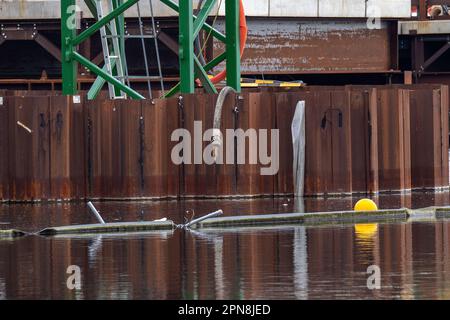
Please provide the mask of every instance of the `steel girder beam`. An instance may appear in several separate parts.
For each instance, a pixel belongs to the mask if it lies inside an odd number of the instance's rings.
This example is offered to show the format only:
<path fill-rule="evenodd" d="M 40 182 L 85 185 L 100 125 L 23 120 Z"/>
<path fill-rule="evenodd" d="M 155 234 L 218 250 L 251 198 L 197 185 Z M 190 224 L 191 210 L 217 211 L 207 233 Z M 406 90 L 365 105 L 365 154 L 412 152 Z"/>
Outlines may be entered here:
<path fill-rule="evenodd" d="M 445 44 L 430 57 L 424 62 L 419 71 L 419 73 L 423 72 L 437 60 L 446 52 L 450 49 L 450 42 L 448 42 Z"/>
<path fill-rule="evenodd" d="M 158 34 L 158 40 L 159 40 L 164 44 L 173 52 L 177 55 L 179 54 L 179 43 L 177 42 L 173 39 L 166 33 L 164 31 L 160 31 Z"/>
<path fill-rule="evenodd" d="M 56 46 L 48 39 L 40 33 L 36 33 L 34 40 L 49 53 L 60 62 L 62 61 L 61 58 L 61 53 L 60 49 Z"/>
<path fill-rule="evenodd" d="M 4 33 L 5 33 L 0 39 L 0 44 L 6 41 L 11 41 L 24 40 L 35 41 L 51 55 L 61 63 L 61 52 L 59 48 L 55 45 L 46 37 L 40 33 L 36 30 L 28 29 L 21 29 L 19 30 L 5 30 Z"/>

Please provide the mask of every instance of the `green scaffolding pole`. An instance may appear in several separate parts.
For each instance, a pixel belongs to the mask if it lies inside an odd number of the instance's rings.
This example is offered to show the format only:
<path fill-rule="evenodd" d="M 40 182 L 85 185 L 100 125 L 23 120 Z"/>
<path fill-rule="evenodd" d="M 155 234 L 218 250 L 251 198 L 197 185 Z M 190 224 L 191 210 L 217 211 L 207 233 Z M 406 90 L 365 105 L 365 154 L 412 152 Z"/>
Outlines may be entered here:
<path fill-rule="evenodd" d="M 240 66 L 240 35 L 239 37 L 240 25 L 239 15 L 240 9 L 240 0 L 225 0 L 226 6 L 226 10 L 225 14 L 226 20 L 226 33 L 227 37 L 226 42 L 226 50 L 227 60 L 226 64 L 227 70 L 227 85 L 233 88 L 239 93 L 241 89 L 240 84 L 241 73 Z"/>
<path fill-rule="evenodd" d="M 180 50 L 179 54 L 180 72 L 180 83 L 173 87 L 165 96 L 168 97 L 172 96 L 178 92 L 190 94 L 195 92 L 195 78 L 199 78 L 208 93 L 218 93 L 208 76 L 206 72 L 212 69 L 224 60 L 227 59 L 227 85 L 233 87 L 238 93 L 241 90 L 240 79 L 241 74 L 240 69 L 239 24 L 239 18 L 240 0 L 225 0 L 226 10 L 226 35 L 224 35 L 205 22 L 217 0 L 208 0 L 203 7 L 198 16 L 192 14 L 192 0 L 180 0 L 179 6 L 171 0 L 160 0 L 174 10 L 179 12 L 179 38 Z M 202 28 L 210 33 L 225 44 L 226 48 L 225 54 L 220 56 L 203 67 L 200 64 L 193 51 L 193 42 Z M 193 23 L 190 17 L 195 19 Z"/>
<path fill-rule="evenodd" d="M 86 67 L 91 71 L 97 75 L 103 78 L 127 94 L 134 99 L 145 99 L 145 97 L 140 94 L 129 87 L 123 84 L 115 78 L 78 53 L 73 51 L 72 55 L 73 59 L 77 61 Z"/>
<path fill-rule="evenodd" d="M 77 92 L 77 62 L 72 58 L 72 54 L 76 49 L 72 41 L 76 35 L 76 0 L 61 0 L 61 23 L 62 65 L 62 75 L 63 95 L 75 95 Z"/>
<path fill-rule="evenodd" d="M 107 25 L 112 19 L 117 19 L 129 8 L 140 0 L 129 0 L 121 4 L 110 13 L 77 36 L 76 31 L 76 25 L 75 21 L 76 15 L 76 9 L 75 0 L 61 0 L 61 18 L 62 50 L 63 59 L 62 66 L 63 95 L 73 95 L 77 93 L 77 62 L 81 63 L 94 73 L 106 81 L 114 85 L 117 89 L 125 92 L 135 99 L 145 99 L 142 95 L 125 85 L 91 62 L 87 59 L 83 57 L 76 52 L 76 46 L 97 32 L 103 27 Z M 96 92 L 90 94 L 91 97 L 96 95 L 104 82 L 99 80 L 94 83 Z M 85 2 L 92 13 L 95 13 L 95 8 L 92 0 L 86 0 Z"/>
<path fill-rule="evenodd" d="M 178 92 L 185 93 L 194 93 L 195 87 L 195 79 L 199 78 L 208 93 L 218 93 L 206 73 L 226 59 L 227 73 L 227 84 L 240 92 L 240 61 L 239 38 L 239 0 L 225 0 L 226 10 L 226 35 L 205 22 L 218 0 L 207 0 L 197 16 L 193 15 L 193 7 L 192 0 L 180 0 L 179 5 L 171 0 L 159 0 L 179 13 L 179 46 L 180 82 L 165 95 L 170 96 Z M 106 81 L 113 84 L 117 90 L 125 92 L 131 97 L 137 99 L 144 99 L 144 97 L 106 72 L 105 68 L 100 68 L 84 57 L 77 53 L 76 49 L 79 44 L 97 32 L 103 27 L 108 28 L 108 23 L 115 18 L 121 35 L 123 33 L 124 23 L 123 16 L 124 12 L 140 0 L 114 0 L 114 10 L 77 36 L 75 20 L 76 16 L 76 0 L 61 0 L 61 25 L 62 61 L 63 95 L 73 95 L 77 93 L 77 64 L 81 63 L 98 76 L 89 93 L 89 98 L 95 98 Z M 226 51 L 211 61 L 207 65 L 202 66 L 194 53 L 194 40 L 198 35 L 201 29 L 205 30 L 217 39 L 225 44 Z M 93 0 L 84 0 L 89 9 L 95 17 L 96 8 Z M 122 42 L 119 55 L 124 53 L 124 46 Z"/>
<path fill-rule="evenodd" d="M 179 23 L 179 52 L 180 74 L 180 89 L 182 93 L 194 93 L 195 88 L 194 65 L 194 52 L 193 21 L 193 9 L 192 0 L 180 0 Z"/>

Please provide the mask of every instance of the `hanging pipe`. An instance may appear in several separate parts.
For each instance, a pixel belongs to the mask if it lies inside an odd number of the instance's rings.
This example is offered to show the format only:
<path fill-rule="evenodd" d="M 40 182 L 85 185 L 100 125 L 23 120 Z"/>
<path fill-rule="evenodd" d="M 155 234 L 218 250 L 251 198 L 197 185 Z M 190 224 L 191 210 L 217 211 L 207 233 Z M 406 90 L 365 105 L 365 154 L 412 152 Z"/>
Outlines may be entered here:
<path fill-rule="evenodd" d="M 213 156 L 215 161 L 217 160 L 218 152 L 219 148 L 221 147 L 223 142 L 221 130 L 220 131 L 222 114 L 223 105 L 228 94 L 233 93 L 237 93 L 232 87 L 226 86 L 220 92 L 216 103 L 214 116 L 213 131 L 213 136 L 211 140 L 211 144 L 213 147 Z"/>

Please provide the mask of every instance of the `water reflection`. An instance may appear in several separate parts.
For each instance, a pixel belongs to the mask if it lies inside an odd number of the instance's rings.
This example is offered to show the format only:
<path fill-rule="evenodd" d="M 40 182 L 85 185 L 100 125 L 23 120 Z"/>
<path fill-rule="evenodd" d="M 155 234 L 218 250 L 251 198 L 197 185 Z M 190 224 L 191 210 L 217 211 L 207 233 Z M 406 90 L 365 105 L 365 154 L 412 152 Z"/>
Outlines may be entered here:
<path fill-rule="evenodd" d="M 330 227 L 260 227 L 217 230 L 169 231 L 131 234 L 64 236 L 50 237 L 30 236 L 14 240 L 0 240 L 0 299 L 276 299 L 364 299 L 368 298 L 387 299 L 450 299 L 450 221 L 423 221 L 396 224 L 338 225 Z M 118 218 L 122 221 L 159 219 L 165 216 L 181 223 L 185 210 L 195 209 L 197 215 L 223 207 L 227 215 L 298 211 L 302 204 L 306 211 L 322 211 L 330 206 L 334 210 L 351 208 L 356 199 L 338 199 L 334 203 L 315 199 L 302 202 L 270 199 L 253 201 L 214 201 L 118 203 L 102 203 L 97 205 L 108 222 Z M 7 227 L 36 231 L 50 225 L 58 225 L 93 222 L 85 206 L 77 204 L 33 206 L 0 206 L 0 221 L 10 223 Z M 441 195 L 420 196 L 423 202 L 419 203 L 413 196 L 387 198 L 379 197 L 380 207 L 400 207 L 406 204 L 425 206 L 446 204 L 447 196 Z M 82 271 L 82 288 L 76 292 L 66 289 L 67 269 L 71 265 L 79 265 Z M 378 264 L 382 272 L 381 290 L 368 290 L 367 285 L 367 267 Z"/>
<path fill-rule="evenodd" d="M 435 223 L 389 224 L 380 224 L 377 232 L 369 237 L 358 235 L 353 226 L 323 227 L 319 228 L 291 227 L 263 229 L 256 228 L 201 232 L 182 232 L 111 236 L 60 237 L 46 238 L 34 236 L 16 240 L 0 242 L 0 297 L 8 299 L 22 298 L 41 299 L 184 299 L 265 299 L 392 298 L 450 299 L 450 272 L 449 243 L 450 221 L 440 221 Z M 66 288 L 66 267 L 75 264 L 82 268 L 82 287 L 80 291 L 71 291 Z M 382 274 L 382 290 L 367 290 L 367 267 L 373 264 L 380 266 Z"/>
<path fill-rule="evenodd" d="M 296 299 L 308 299 L 308 265 L 307 248 L 307 244 L 306 227 L 297 227 L 294 232 L 294 239 L 293 244 L 294 250 L 294 281 L 295 295 Z"/>
<path fill-rule="evenodd" d="M 182 223 L 187 211 L 189 216 L 194 212 L 197 217 L 221 208 L 227 216 L 237 215 L 306 212 L 352 210 L 353 206 L 362 196 L 343 198 L 308 198 L 304 199 L 284 198 L 257 199 L 251 200 L 231 200 L 217 199 L 213 200 L 159 201 L 115 202 L 95 202 L 96 207 L 107 222 L 128 221 L 138 221 L 160 219 L 165 217 L 172 220 L 176 223 Z M 84 203 L 57 203 L 30 205 L 25 204 L 5 205 L 0 205 L 0 229 L 16 228 L 26 231 L 33 232 L 46 227 L 72 224 L 91 223 L 96 221 Z M 380 195 L 371 198 L 378 204 L 380 209 L 390 209 L 406 207 L 411 208 L 420 208 L 432 206 L 444 206 L 450 204 L 450 192 L 434 193 L 426 193 L 416 192 L 402 195 Z"/>

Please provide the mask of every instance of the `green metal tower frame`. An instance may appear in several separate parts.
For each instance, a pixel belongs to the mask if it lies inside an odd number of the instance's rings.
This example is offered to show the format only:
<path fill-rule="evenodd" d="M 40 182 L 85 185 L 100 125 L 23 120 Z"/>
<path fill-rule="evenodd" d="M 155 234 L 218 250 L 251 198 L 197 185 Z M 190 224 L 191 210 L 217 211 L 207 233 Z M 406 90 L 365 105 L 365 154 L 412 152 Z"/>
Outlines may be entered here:
<path fill-rule="evenodd" d="M 193 13 L 193 0 L 180 0 L 178 4 L 170 0 L 159 0 L 179 14 L 179 48 L 180 82 L 167 93 L 166 97 L 179 93 L 187 94 L 195 92 L 195 79 L 199 79 L 208 93 L 217 93 L 215 86 L 210 80 L 207 73 L 219 64 L 226 60 L 227 76 L 227 85 L 240 92 L 240 81 L 241 73 L 240 69 L 239 28 L 239 22 L 240 0 L 225 0 L 225 21 L 226 35 L 207 23 L 207 19 L 218 0 L 206 0 L 197 17 Z M 141 0 L 113 0 L 113 11 L 77 35 L 75 20 L 76 8 L 76 0 L 61 0 L 61 39 L 63 95 L 74 95 L 78 93 L 77 82 L 77 72 L 78 64 L 82 65 L 98 76 L 89 93 L 90 98 L 95 98 L 103 86 L 107 82 L 111 83 L 118 92 L 123 91 L 134 99 L 145 99 L 142 95 L 116 79 L 103 68 L 99 67 L 77 52 L 77 46 L 97 32 L 103 27 L 107 26 L 109 22 L 115 19 L 121 36 L 124 32 L 124 12 Z M 194 52 L 194 40 L 202 29 L 209 33 L 218 40 L 225 44 L 225 52 L 216 57 L 203 67 Z M 95 0 L 84 0 L 91 13 L 96 16 Z M 121 41 L 120 52 L 114 54 L 124 55 L 124 42 Z"/>

